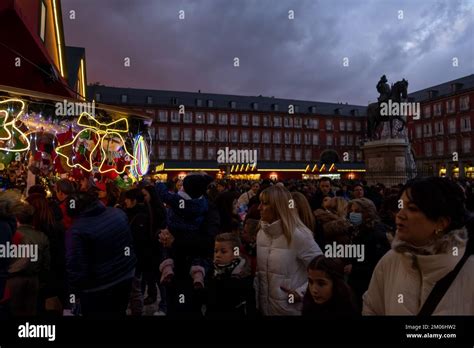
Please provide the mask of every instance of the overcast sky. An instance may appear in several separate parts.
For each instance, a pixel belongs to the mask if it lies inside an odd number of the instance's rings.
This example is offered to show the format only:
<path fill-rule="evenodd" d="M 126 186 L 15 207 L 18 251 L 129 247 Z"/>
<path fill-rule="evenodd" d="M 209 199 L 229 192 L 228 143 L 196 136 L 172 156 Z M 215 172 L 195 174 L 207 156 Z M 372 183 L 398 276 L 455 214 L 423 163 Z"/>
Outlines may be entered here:
<path fill-rule="evenodd" d="M 188 0 L 62 0 L 63 17 L 66 45 L 86 47 L 88 83 L 98 82 L 111 86 L 246 95 L 259 95 L 306 100 L 349 103 L 364 105 L 378 97 L 375 86 L 381 75 L 386 74 L 391 84 L 406 77 L 411 92 L 474 73 L 474 0 L 405 0 Z M 130 57 L 130 67 L 124 67 L 124 57 Z M 349 67 L 343 67 L 344 57 L 349 58 Z M 234 67 L 234 57 L 239 57 L 239 67 Z M 453 67 L 453 57 L 458 59 L 459 67 Z M 75 10 L 75 19 L 70 19 L 70 10 Z M 289 11 L 294 11 L 294 19 L 289 19 Z M 181 9 L 185 18 L 179 19 Z"/>

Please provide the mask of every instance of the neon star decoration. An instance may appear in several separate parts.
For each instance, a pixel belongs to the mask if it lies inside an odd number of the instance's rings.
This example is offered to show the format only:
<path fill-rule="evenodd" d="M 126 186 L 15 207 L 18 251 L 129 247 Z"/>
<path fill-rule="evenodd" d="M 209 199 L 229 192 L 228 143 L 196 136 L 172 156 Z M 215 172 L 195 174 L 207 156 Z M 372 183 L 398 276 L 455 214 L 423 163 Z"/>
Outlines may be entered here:
<path fill-rule="evenodd" d="M 71 168 L 76 168 L 78 167 L 88 172 L 93 171 L 93 160 L 97 149 L 100 145 L 101 151 L 101 162 L 98 171 L 102 174 L 114 171 L 119 174 L 122 174 L 126 171 L 127 167 L 131 167 L 136 160 L 128 151 L 121 133 L 128 133 L 129 127 L 127 119 L 123 118 L 109 123 L 101 123 L 89 114 L 84 112 L 80 116 L 77 122 L 78 126 L 86 127 L 76 134 L 73 140 L 63 145 L 58 146 L 56 149 L 57 154 L 63 157 L 67 160 L 67 165 Z M 89 154 L 89 161 L 88 166 L 84 166 L 80 163 L 75 163 L 66 153 L 70 151 L 64 151 L 73 149 L 74 145 L 84 132 L 89 132 L 96 135 L 98 140 L 92 149 Z M 115 168 L 111 168 L 103 169 L 107 158 L 106 147 L 105 145 L 114 139 L 112 138 L 118 138 L 125 154 L 125 158 L 129 159 L 130 163 L 123 166 L 122 170 L 120 172 Z"/>
<path fill-rule="evenodd" d="M 21 152 L 26 151 L 30 149 L 30 141 L 26 135 L 16 126 L 16 123 L 25 111 L 25 104 L 22 100 L 18 99 L 8 99 L 6 100 L 0 101 L 0 135 L 2 130 L 6 133 L 6 137 L 0 136 L 0 141 L 8 142 L 12 140 L 16 132 L 19 136 L 19 138 L 24 140 L 22 146 L 18 148 L 8 148 L 0 146 L 0 150 L 11 152 Z M 4 104 L 19 103 L 21 107 L 19 112 L 15 114 L 11 110 L 1 108 Z M 9 117 L 12 112 L 13 116 L 10 121 Z"/>
<path fill-rule="evenodd" d="M 133 154 L 136 159 L 131 169 L 133 176 L 136 177 L 144 176 L 148 172 L 150 163 L 149 156 L 148 147 L 144 138 L 142 135 L 138 135 L 134 140 Z"/>

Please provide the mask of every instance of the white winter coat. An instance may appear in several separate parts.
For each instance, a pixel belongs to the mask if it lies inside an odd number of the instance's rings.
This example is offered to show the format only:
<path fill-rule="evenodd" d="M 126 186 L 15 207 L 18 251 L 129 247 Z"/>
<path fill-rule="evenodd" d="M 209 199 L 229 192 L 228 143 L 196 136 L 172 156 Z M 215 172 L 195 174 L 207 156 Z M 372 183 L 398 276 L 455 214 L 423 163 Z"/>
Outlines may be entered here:
<path fill-rule="evenodd" d="M 319 247 L 314 240 L 312 232 L 304 226 L 297 227 L 294 232 L 289 247 L 282 230 L 280 219 L 271 224 L 261 222 L 261 228 L 257 235 L 257 269 L 255 283 L 258 307 L 263 315 L 301 315 L 301 302 L 292 303 L 288 293 L 282 290 L 281 286 L 291 290 L 296 290 L 302 299 L 307 287 L 307 267 L 311 260 L 322 253 Z"/>
<path fill-rule="evenodd" d="M 452 231 L 428 247 L 418 248 L 411 246 L 395 237 L 391 250 L 380 260 L 375 269 L 368 289 L 363 298 L 363 315 L 417 315 L 437 281 L 442 278 L 453 269 L 462 257 L 466 249 L 467 232 L 464 228 Z M 474 256 L 470 256 L 433 313 L 433 315 L 474 315 Z M 453 254 L 454 247 L 459 251 Z"/>

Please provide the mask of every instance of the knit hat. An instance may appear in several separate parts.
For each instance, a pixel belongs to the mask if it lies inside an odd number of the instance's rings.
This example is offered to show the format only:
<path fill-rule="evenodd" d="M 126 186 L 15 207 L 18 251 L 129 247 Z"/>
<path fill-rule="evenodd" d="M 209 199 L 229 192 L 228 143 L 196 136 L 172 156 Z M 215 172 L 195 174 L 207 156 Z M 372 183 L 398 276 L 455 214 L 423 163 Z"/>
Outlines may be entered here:
<path fill-rule="evenodd" d="M 207 175 L 197 174 L 189 174 L 184 178 L 183 183 L 183 189 L 191 198 L 195 199 L 200 197 L 206 193 L 207 187 L 213 180 L 213 178 Z"/>

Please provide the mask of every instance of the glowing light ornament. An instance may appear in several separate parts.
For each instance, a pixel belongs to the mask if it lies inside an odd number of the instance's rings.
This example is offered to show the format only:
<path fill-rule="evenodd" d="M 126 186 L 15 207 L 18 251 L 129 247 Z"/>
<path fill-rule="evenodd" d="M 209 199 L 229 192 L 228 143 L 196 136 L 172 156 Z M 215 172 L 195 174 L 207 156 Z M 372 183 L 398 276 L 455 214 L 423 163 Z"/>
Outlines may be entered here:
<path fill-rule="evenodd" d="M 7 142 L 11 144 L 14 139 L 14 135 L 18 134 L 18 139 L 22 139 L 25 140 L 20 142 L 20 146 L 18 148 L 18 143 L 12 147 L 1 147 L 0 145 L 0 150 L 11 152 L 21 152 L 29 150 L 30 146 L 30 142 L 26 134 L 16 126 L 16 122 L 19 121 L 20 116 L 24 113 L 25 109 L 25 104 L 22 100 L 18 99 L 9 99 L 0 101 L 0 142 Z M 17 103 L 21 106 L 19 112 L 13 115 L 10 121 L 9 119 L 9 115 L 14 113 L 12 108 L 2 109 L 2 105 L 9 104 L 12 103 Z M 2 133 L 6 133 L 6 136 L 1 136 Z M 2 114 L 4 115 L 2 118 Z"/>
<path fill-rule="evenodd" d="M 133 154 L 136 159 L 131 169 L 132 174 L 136 178 L 146 175 L 149 169 L 150 164 L 148 147 L 143 135 L 139 135 L 134 138 Z"/>
<path fill-rule="evenodd" d="M 101 123 L 89 114 L 84 112 L 79 117 L 77 124 L 84 127 L 86 127 L 74 136 L 73 140 L 63 145 L 58 146 L 56 149 L 57 154 L 67 159 L 67 165 L 71 168 L 80 168 L 88 172 L 93 171 L 93 158 L 99 145 L 101 149 L 101 162 L 99 166 L 98 171 L 102 174 L 114 171 L 119 174 L 122 174 L 126 171 L 127 167 L 131 167 L 136 159 L 127 150 L 124 139 L 120 133 L 128 133 L 129 127 L 127 119 L 123 118 L 109 123 Z M 86 167 L 79 163 L 74 163 L 74 156 L 71 160 L 71 157 L 65 154 L 70 152 L 71 148 L 74 149 L 75 144 L 78 139 L 87 132 L 97 135 L 97 141 L 93 147 L 89 152 L 89 161 Z M 123 147 L 126 160 L 131 163 L 124 165 L 120 172 L 115 168 L 110 168 L 105 164 L 107 157 L 107 151 L 112 142 L 118 143 L 119 147 Z"/>

